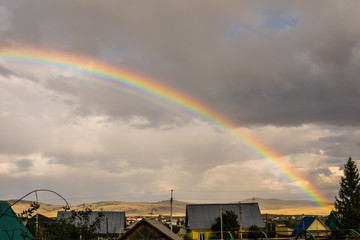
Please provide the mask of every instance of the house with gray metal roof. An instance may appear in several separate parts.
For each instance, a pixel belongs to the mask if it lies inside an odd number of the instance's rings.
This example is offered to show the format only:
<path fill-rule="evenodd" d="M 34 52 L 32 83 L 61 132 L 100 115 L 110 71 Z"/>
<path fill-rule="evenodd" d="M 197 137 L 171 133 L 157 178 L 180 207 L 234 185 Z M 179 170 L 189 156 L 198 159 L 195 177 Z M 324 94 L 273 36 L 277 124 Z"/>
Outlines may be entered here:
<path fill-rule="evenodd" d="M 90 222 L 93 222 L 98 216 L 101 212 L 103 215 L 103 217 L 101 221 L 100 226 L 98 233 L 100 236 L 104 236 L 112 234 L 115 234 L 119 236 L 120 234 L 125 232 L 126 224 L 126 219 L 125 212 L 115 211 L 92 211 L 92 213 L 90 216 Z M 72 214 L 71 212 L 65 211 L 59 211 L 57 215 L 57 219 L 66 218 L 70 218 Z"/>
<path fill-rule="evenodd" d="M 223 213 L 227 211 L 232 211 L 236 214 L 238 218 L 238 222 L 240 223 L 240 204 L 190 204 L 186 206 L 186 215 L 185 226 L 187 230 L 191 232 L 193 239 L 200 239 L 204 240 L 208 239 L 211 234 L 211 229 L 212 225 L 216 222 L 216 218 L 220 217 L 220 207 Z M 265 228 L 265 226 L 259 207 L 257 203 L 241 203 L 241 210 L 242 228 L 247 229 L 254 225 L 260 228 Z"/>

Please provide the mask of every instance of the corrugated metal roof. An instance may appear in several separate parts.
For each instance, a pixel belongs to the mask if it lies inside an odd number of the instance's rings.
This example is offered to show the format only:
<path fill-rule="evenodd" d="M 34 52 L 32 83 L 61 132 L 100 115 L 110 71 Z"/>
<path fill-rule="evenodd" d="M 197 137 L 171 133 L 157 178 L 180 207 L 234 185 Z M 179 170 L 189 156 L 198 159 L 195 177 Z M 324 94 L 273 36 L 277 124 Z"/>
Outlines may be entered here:
<path fill-rule="evenodd" d="M 24 238 L 21 235 L 22 231 L 23 232 L 27 233 L 30 237 L 32 237 L 31 233 L 28 230 L 24 225 L 23 223 L 19 222 L 19 219 L 8 203 L 3 201 L 0 201 L 0 239 L 3 240 L 11 239 L 12 240 L 24 240 Z M 25 238 L 25 239 L 26 240 L 31 238 Z"/>
<path fill-rule="evenodd" d="M 119 233 L 119 229 L 120 230 L 122 234 L 125 230 L 126 225 L 126 221 L 125 212 L 109 211 L 105 211 L 101 212 L 97 211 L 93 211 L 91 217 L 90 215 L 90 220 L 91 222 L 95 221 L 95 220 L 99 213 L 103 213 L 104 216 L 100 224 L 99 234 L 114 233 Z M 70 218 L 71 216 L 71 212 L 60 211 L 57 215 L 57 219 L 64 218 Z"/>
<path fill-rule="evenodd" d="M 215 219 L 220 216 L 220 205 L 222 208 L 222 212 L 224 213 L 227 211 L 233 211 L 238 217 L 238 223 L 240 218 L 239 204 L 193 204 L 186 206 L 186 227 L 189 229 L 210 229 L 211 227 L 216 221 Z M 241 203 L 242 209 L 242 228 L 248 228 L 253 225 L 255 225 L 261 228 L 265 228 L 265 225 L 261 215 L 259 207 L 257 203 Z"/>
<path fill-rule="evenodd" d="M 129 235 L 131 235 L 135 230 L 135 234 L 139 234 L 140 231 L 136 230 L 142 225 L 147 225 L 154 229 L 155 229 L 163 235 L 166 236 L 167 239 L 177 240 L 181 240 L 181 238 L 174 233 L 162 223 L 156 220 L 150 220 L 142 219 L 140 222 L 136 223 L 137 224 L 130 229 L 124 234 L 122 235 L 120 239 L 128 239 Z M 135 236 L 130 236 L 133 237 Z"/>
<path fill-rule="evenodd" d="M 156 220 L 152 220 L 154 219 L 150 220 L 144 220 L 147 222 L 151 225 L 159 230 L 164 234 L 168 236 L 170 238 L 176 240 L 180 240 L 182 239 L 165 226 L 164 225 L 164 224 Z"/>

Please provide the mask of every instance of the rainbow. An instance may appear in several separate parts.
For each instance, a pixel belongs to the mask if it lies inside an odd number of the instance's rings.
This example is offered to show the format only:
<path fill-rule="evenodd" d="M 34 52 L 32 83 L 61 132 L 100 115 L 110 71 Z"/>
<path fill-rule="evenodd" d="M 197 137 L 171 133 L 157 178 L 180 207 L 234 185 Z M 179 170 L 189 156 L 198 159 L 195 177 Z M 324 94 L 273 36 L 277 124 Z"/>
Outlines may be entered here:
<path fill-rule="evenodd" d="M 58 52 L 51 50 L 20 46 L 14 47 L 5 47 L 0 50 L 0 64 L 6 64 L 11 66 L 24 67 L 46 71 L 50 73 L 67 74 L 73 79 L 86 82 L 91 82 L 111 89 L 115 89 L 135 96 L 158 105 L 189 119 L 198 119 L 205 122 L 240 141 L 274 166 L 286 176 L 290 180 L 296 184 L 298 188 L 318 206 L 328 210 L 330 207 L 325 197 L 320 194 L 313 185 L 307 182 L 294 168 L 280 160 L 280 157 L 272 150 L 253 137 L 243 132 L 233 123 L 223 116 L 196 100 L 163 84 L 161 84 L 149 78 L 146 78 L 136 73 L 113 66 L 110 64 L 92 59 L 62 52 Z"/>

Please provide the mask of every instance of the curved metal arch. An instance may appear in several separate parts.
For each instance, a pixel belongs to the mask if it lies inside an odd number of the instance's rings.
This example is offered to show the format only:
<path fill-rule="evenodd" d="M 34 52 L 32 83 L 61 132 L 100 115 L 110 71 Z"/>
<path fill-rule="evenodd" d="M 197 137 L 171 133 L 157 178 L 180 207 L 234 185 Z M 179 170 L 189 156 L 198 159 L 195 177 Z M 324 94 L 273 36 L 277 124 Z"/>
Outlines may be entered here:
<path fill-rule="evenodd" d="M 317 238 L 310 232 L 306 230 L 305 230 L 301 232 L 296 236 L 295 240 L 296 239 L 297 240 L 300 235 L 304 233 L 307 234 L 307 233 L 311 235 L 310 236 L 314 239 L 312 240 L 317 240 Z"/>
<path fill-rule="evenodd" d="M 12 204 L 7 207 L 9 208 L 7 208 L 0 214 L 0 218 L 5 215 L 5 214 L 10 208 L 23 199 L 33 193 L 35 193 L 37 198 L 37 192 L 43 191 L 50 192 L 55 194 L 65 201 L 66 204 L 65 209 L 70 209 L 69 204 L 65 198 L 58 193 L 54 191 L 46 189 L 36 189 L 38 190 L 34 190 L 30 192 L 16 201 Z"/>
<path fill-rule="evenodd" d="M 261 231 L 259 232 L 258 232 L 255 238 L 255 240 L 259 238 L 260 236 L 261 238 L 261 240 L 262 240 L 264 236 L 267 240 L 269 240 L 269 239 L 266 233 L 262 231 Z"/>
<path fill-rule="evenodd" d="M 356 235 L 360 236 L 360 233 L 353 229 L 348 229 L 348 239 L 350 240 L 351 238 L 351 233 L 355 233 Z"/>
<path fill-rule="evenodd" d="M 231 232 L 227 232 L 226 234 L 231 238 L 228 239 L 233 240 L 234 240 L 233 236 L 232 236 Z M 225 239 L 227 239 L 226 236 Z"/>

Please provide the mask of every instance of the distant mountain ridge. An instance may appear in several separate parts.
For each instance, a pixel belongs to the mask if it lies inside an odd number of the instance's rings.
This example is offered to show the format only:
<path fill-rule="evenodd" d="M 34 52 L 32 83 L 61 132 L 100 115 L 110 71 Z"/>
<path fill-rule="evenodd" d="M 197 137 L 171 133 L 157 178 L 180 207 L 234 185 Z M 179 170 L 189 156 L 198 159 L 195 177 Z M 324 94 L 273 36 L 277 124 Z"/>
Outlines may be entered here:
<path fill-rule="evenodd" d="M 328 215 L 329 211 L 314 205 L 314 202 L 303 200 L 290 200 L 272 199 L 255 198 L 251 199 L 247 199 L 240 202 L 247 203 L 255 202 L 258 203 L 262 214 L 268 213 L 271 214 L 296 215 Z M 105 201 L 87 204 L 85 206 L 91 206 L 92 210 L 97 211 L 125 211 L 127 216 L 147 216 L 152 215 L 156 216 L 161 215 L 170 215 L 170 203 L 169 199 L 164 201 L 154 202 L 133 202 L 111 201 Z M 56 217 L 58 211 L 63 211 L 63 206 L 44 203 L 40 203 L 39 213 L 49 217 Z M 186 204 L 194 204 L 189 202 L 173 201 L 173 215 L 178 216 L 185 216 Z M 15 212 L 19 213 L 29 208 L 31 201 L 21 201 L 14 205 L 13 208 Z M 71 209 L 80 209 L 83 205 L 71 206 Z M 14 204 L 15 200 L 14 200 L 7 201 Z"/>
<path fill-rule="evenodd" d="M 284 200 L 273 198 L 269 199 L 257 198 L 253 198 L 251 199 L 247 199 L 241 202 L 257 202 L 263 208 L 269 210 L 273 210 L 280 209 L 286 207 L 286 208 L 299 207 L 315 207 L 316 205 L 314 202 L 306 200 Z M 327 203 L 330 204 L 332 203 Z"/>
<path fill-rule="evenodd" d="M 306 200 L 284 200 L 273 198 L 269 199 L 257 198 L 247 199 L 241 202 L 256 202 L 258 203 L 262 213 L 263 214 L 267 213 L 272 214 L 296 215 L 330 215 L 329 209 L 325 209 L 318 206 L 312 201 Z M 333 203 L 326 203 L 332 208 L 333 208 Z"/>

